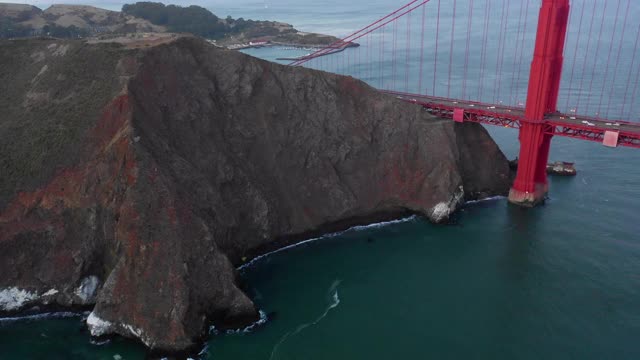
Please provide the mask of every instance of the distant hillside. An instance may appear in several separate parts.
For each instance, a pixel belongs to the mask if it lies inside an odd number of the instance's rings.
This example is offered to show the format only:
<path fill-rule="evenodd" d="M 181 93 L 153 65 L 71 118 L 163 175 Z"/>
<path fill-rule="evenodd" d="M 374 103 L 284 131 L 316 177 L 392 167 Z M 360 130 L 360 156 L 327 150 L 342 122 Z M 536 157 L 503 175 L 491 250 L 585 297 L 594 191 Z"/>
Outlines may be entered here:
<path fill-rule="evenodd" d="M 173 5 L 166 6 L 162 3 L 148 2 L 138 2 L 132 5 L 127 4 L 122 7 L 122 13 L 146 20 L 156 25 L 165 26 L 170 32 L 183 33 L 189 33 L 210 39 L 224 37 L 227 33 L 236 30 L 232 25 L 220 20 L 216 15 L 203 8 L 195 5 L 184 7 Z"/>
<path fill-rule="evenodd" d="M 107 34 L 117 34 L 157 32 L 189 33 L 217 41 L 218 45 L 225 46 L 246 43 L 256 39 L 290 44 L 311 45 L 324 45 L 336 41 L 335 37 L 317 34 L 299 32 L 292 25 L 278 22 L 246 20 L 242 18 L 236 19 L 229 17 L 222 19 L 204 8 L 197 6 L 185 7 L 152 2 L 139 2 L 123 6 L 122 12 L 112 11 L 84 5 L 53 5 L 44 11 L 34 6 L 23 4 L 0 3 L 0 38 L 14 38 L 34 36 L 49 36 L 63 38 L 86 37 Z"/>
<path fill-rule="evenodd" d="M 164 27 L 153 25 L 149 21 L 119 12 L 102 9 L 90 6 L 78 5 L 53 5 L 43 11 L 36 7 L 30 5 L 18 4 L 0 3 L 0 38 L 6 38 L 44 35 L 63 38 L 76 37 L 83 37 L 101 33 L 161 32 L 167 31 Z"/>
<path fill-rule="evenodd" d="M 300 32 L 291 25 L 279 22 L 246 20 L 242 18 L 234 19 L 229 16 L 223 20 L 206 9 L 198 6 L 184 7 L 153 2 L 138 2 L 131 5 L 124 5 L 122 9 L 123 13 L 146 20 L 156 25 L 166 27 L 170 32 L 189 33 L 206 38 L 219 40 L 218 44 L 225 45 L 247 42 L 257 39 L 270 41 L 303 44 L 312 44 L 317 45 L 328 44 L 337 40 L 336 37 Z"/>

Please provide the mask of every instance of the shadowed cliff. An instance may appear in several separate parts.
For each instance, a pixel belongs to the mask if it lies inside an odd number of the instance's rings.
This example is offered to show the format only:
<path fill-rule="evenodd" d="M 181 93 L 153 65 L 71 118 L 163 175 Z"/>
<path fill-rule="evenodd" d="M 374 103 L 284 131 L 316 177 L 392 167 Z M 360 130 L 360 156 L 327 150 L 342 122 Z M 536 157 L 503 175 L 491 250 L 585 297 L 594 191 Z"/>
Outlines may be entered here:
<path fill-rule="evenodd" d="M 0 164 L 4 175 L 0 179 L 0 312 L 13 313 L 38 305 L 63 307 L 94 306 L 87 322 L 94 336 L 115 333 L 138 339 L 154 350 L 181 351 L 194 347 L 210 320 L 219 327 L 243 326 L 258 318 L 253 303 L 238 286 L 235 266 L 261 253 L 316 234 L 411 213 L 420 214 L 435 222 L 443 222 L 465 200 L 507 193 L 510 173 L 506 159 L 481 125 L 455 123 L 430 116 L 422 108 L 389 97 L 352 78 L 274 64 L 231 51 L 217 49 L 196 38 L 181 38 L 159 45 L 134 49 L 118 44 L 88 44 L 78 41 L 39 40 L 0 42 L 0 82 L 0 108 Z"/>

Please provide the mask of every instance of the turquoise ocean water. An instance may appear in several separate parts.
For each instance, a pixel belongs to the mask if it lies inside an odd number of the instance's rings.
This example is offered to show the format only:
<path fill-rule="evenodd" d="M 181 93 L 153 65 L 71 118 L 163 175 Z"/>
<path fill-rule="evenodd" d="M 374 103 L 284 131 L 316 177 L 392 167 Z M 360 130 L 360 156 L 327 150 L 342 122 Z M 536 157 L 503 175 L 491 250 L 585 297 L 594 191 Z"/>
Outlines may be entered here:
<path fill-rule="evenodd" d="M 640 359 L 640 152 L 629 148 L 607 149 L 598 144 L 563 138 L 553 139 L 551 159 L 575 162 L 580 174 L 574 178 L 551 178 L 550 198 L 544 206 L 526 210 L 508 205 L 504 197 L 467 205 L 448 226 L 436 226 L 416 218 L 358 228 L 331 235 L 265 257 L 240 270 L 256 302 L 270 320 L 248 332 L 218 333 L 214 330 L 199 358 L 211 359 Z M 92 344 L 80 316 L 61 318 L 0 321 L 0 359 L 143 359 L 144 348 L 126 339 L 116 339 L 106 344 Z M 282 20 L 302 30 L 342 35 L 398 7 L 398 2 L 356 0 L 349 2 L 329 1 L 303 2 L 281 1 L 223 1 L 204 4 L 220 16 Z M 511 129 L 488 128 L 509 159 L 518 152 L 517 133 Z M 271 59 L 293 54 L 302 55 L 309 51 L 271 48 L 247 50 L 250 55 Z M 379 79 L 366 79 L 373 85 Z"/>

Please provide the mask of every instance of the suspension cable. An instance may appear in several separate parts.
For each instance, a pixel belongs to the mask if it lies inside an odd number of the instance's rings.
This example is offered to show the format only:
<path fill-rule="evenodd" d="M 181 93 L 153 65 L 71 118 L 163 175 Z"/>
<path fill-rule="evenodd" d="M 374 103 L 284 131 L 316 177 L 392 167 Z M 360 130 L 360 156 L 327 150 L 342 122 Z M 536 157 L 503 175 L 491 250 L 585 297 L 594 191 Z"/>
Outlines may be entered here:
<path fill-rule="evenodd" d="M 602 83 L 602 88 L 598 105 L 597 112 L 598 116 L 599 116 L 601 109 L 602 102 L 604 94 L 604 90 L 608 79 L 610 63 L 611 59 L 611 55 L 613 51 L 613 46 L 615 35 L 617 30 L 618 18 L 621 2 L 621 0 L 617 0 L 616 16 L 615 17 L 610 45 L 607 58 L 606 70 L 603 82 Z"/>
<path fill-rule="evenodd" d="M 640 38 L 640 25 L 639 23 L 638 29 L 636 33 L 636 38 L 633 53 L 630 69 L 632 69 L 636 59 L 637 51 Z M 622 107 L 621 116 L 624 117 L 624 111 L 626 106 L 627 96 L 629 92 L 629 89 L 631 81 L 631 76 L 628 76 L 627 79 L 626 90 L 625 88 L 623 103 Z"/>
<path fill-rule="evenodd" d="M 421 37 L 421 47 L 420 58 L 419 71 L 418 90 L 418 94 L 422 94 L 423 89 L 422 88 L 423 74 L 424 52 L 424 44 L 425 22 L 425 11 L 426 7 L 424 5 L 422 8 L 422 14 Z"/>
<path fill-rule="evenodd" d="M 627 5 L 625 11 L 625 17 L 624 17 L 622 33 L 617 53 L 616 59 L 616 63 L 614 67 L 614 74 L 612 82 L 611 90 L 609 94 L 609 100 L 607 106 L 607 110 L 611 109 L 611 104 L 613 97 L 614 90 L 616 82 L 617 72 L 620 60 L 622 47 L 626 33 L 627 23 L 629 13 L 630 5 L 631 0 L 627 0 Z"/>
<path fill-rule="evenodd" d="M 580 88 L 578 94 L 578 98 L 575 110 L 576 114 L 580 108 L 580 104 L 582 96 L 582 90 L 586 71 L 587 63 L 588 58 L 589 60 L 590 54 L 589 49 L 591 44 L 592 36 L 593 25 L 595 17 L 597 1 L 594 1 L 594 6 L 592 12 L 592 16 L 589 28 L 589 32 L 587 45 L 585 53 L 585 61 L 583 64 L 583 69 L 580 82 Z M 594 60 L 594 67 L 595 65 L 595 58 Z M 606 7 L 606 2 L 605 5 Z"/>
<path fill-rule="evenodd" d="M 524 25 L 523 29 L 522 38 L 522 43 L 521 50 L 519 58 L 519 62 L 518 67 L 516 85 L 517 87 L 516 91 L 517 93 L 516 98 L 518 98 L 520 81 L 522 70 L 522 65 L 524 54 L 524 45 L 526 34 L 527 27 L 528 23 L 529 11 L 530 0 L 527 0 L 526 5 Z M 518 99 L 516 99 L 516 102 L 518 102 Z"/>
<path fill-rule="evenodd" d="M 571 96 L 571 90 L 573 87 L 574 72 L 575 72 L 577 57 L 577 53 L 580 41 L 582 30 L 583 19 L 584 17 L 585 4 L 583 1 L 580 15 L 580 19 L 577 38 L 574 51 L 573 60 L 569 84 L 569 93 L 567 97 L 565 109 L 569 109 L 569 104 Z"/>
<path fill-rule="evenodd" d="M 598 37 L 595 56 L 594 65 L 591 76 L 590 80 L 589 91 L 589 95 L 587 98 L 586 111 L 589 111 L 589 108 L 591 101 L 592 96 L 591 96 L 597 64 L 596 62 L 599 54 L 600 49 L 601 41 L 604 25 L 606 10 L 608 3 L 604 2 L 604 8 L 602 14 L 602 18 Z M 595 114 L 598 115 L 600 114 Z"/>
<path fill-rule="evenodd" d="M 449 56 L 449 64 L 448 83 L 447 98 L 450 98 L 451 82 L 451 78 L 453 62 L 453 48 L 455 29 L 456 16 L 457 4 L 457 0 L 453 0 L 453 18 L 452 25 L 451 38 Z"/>
<path fill-rule="evenodd" d="M 467 79 L 469 59 L 470 46 L 471 30 L 473 11 L 473 0 L 470 0 L 469 9 L 469 13 L 467 27 L 467 34 L 465 54 L 465 60 L 464 71 L 463 84 L 462 99 L 465 99 L 466 95 L 466 91 Z"/>
<path fill-rule="evenodd" d="M 438 0 L 437 18 L 436 23 L 436 31 L 435 52 L 435 59 L 434 64 L 433 79 L 432 96 L 435 96 L 435 92 L 436 80 L 437 73 L 438 51 L 439 34 L 440 22 L 440 16 L 441 4 L 441 0 Z"/>

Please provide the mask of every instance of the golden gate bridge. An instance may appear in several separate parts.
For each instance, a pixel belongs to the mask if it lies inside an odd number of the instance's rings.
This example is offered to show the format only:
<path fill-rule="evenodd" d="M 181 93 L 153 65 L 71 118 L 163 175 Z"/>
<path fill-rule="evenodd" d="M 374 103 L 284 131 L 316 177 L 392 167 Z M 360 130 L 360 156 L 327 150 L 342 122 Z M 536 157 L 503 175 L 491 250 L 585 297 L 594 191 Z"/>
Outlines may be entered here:
<path fill-rule="evenodd" d="M 640 18 L 631 14 L 631 0 L 581 1 L 574 9 L 568 0 L 522 0 L 517 7 L 510 0 L 471 0 L 463 2 L 456 0 L 414 0 L 363 28 L 327 46 L 293 61 L 290 65 L 308 67 L 362 78 L 382 91 L 405 101 L 421 105 L 432 114 L 460 123 L 473 122 L 519 129 L 520 148 L 517 175 L 509 195 L 510 202 L 526 206 L 533 206 L 544 200 L 548 190 L 546 167 L 553 135 L 599 142 L 608 147 L 626 146 L 640 149 L 640 126 L 634 111 L 640 76 L 640 57 L 636 58 L 639 50 Z M 522 74 L 526 60 L 531 59 L 528 80 Z M 526 82 L 527 94 L 521 94 L 522 81 Z M 531 19 L 535 17 L 539 5 L 537 28 Z M 537 29 L 535 36 L 529 36 L 528 30 Z M 355 47 L 356 41 L 364 46 Z"/>

